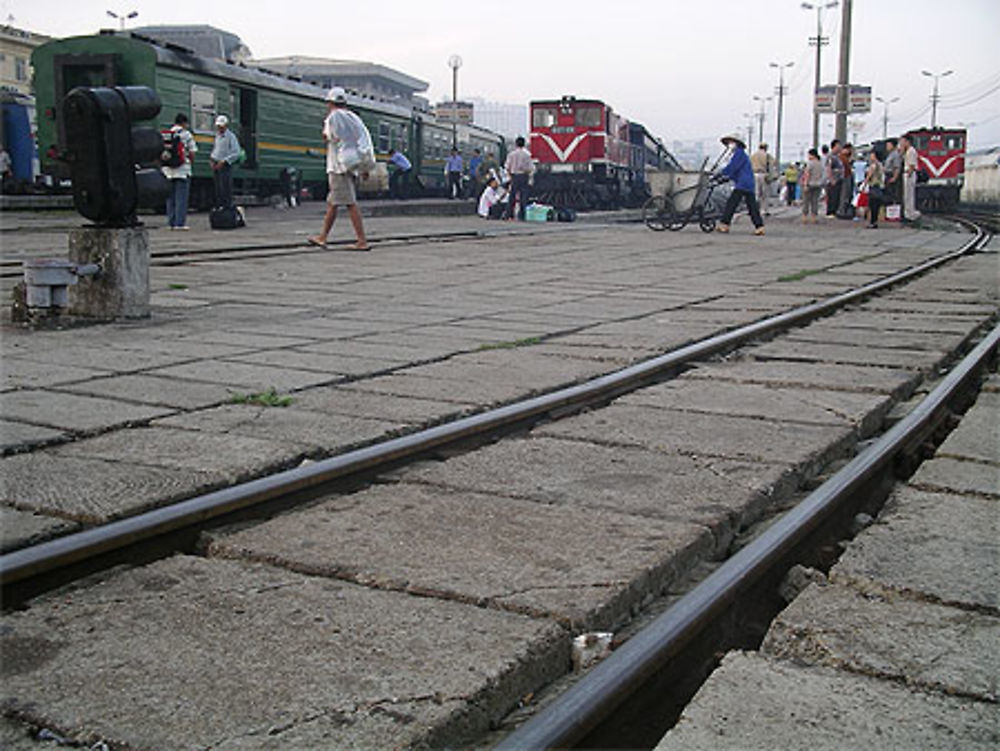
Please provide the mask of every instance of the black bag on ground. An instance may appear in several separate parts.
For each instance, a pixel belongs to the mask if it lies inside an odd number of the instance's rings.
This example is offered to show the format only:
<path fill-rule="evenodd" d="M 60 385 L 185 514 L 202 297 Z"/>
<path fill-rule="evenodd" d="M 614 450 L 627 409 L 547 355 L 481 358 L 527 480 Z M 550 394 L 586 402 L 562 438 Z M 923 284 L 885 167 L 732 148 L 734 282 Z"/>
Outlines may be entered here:
<path fill-rule="evenodd" d="M 209 219 L 211 228 L 221 230 L 239 228 L 245 226 L 245 222 L 242 212 L 235 207 L 217 207 L 212 209 L 209 215 Z"/>
<path fill-rule="evenodd" d="M 576 212 L 573 208 L 563 207 L 556 210 L 556 219 L 560 222 L 574 222 L 576 219 Z"/>

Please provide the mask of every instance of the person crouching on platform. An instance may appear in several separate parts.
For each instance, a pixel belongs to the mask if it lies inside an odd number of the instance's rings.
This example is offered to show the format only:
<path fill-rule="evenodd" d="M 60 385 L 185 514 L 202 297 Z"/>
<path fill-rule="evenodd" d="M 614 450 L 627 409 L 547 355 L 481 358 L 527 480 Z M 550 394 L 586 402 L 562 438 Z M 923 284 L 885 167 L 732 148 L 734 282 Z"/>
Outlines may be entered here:
<path fill-rule="evenodd" d="M 755 176 L 743 142 L 738 135 L 726 135 L 720 141 L 733 151 L 731 158 L 719 175 L 733 182 L 733 190 L 725 206 L 717 231 L 728 234 L 733 215 L 741 200 L 745 200 L 755 229 L 754 235 L 764 235 L 764 227 L 755 193 Z"/>
<path fill-rule="evenodd" d="M 339 206 L 347 206 L 356 237 L 356 243 L 350 247 L 354 250 L 368 251 L 370 247 L 366 239 L 360 209 L 357 205 L 354 166 L 346 165 L 342 157 L 347 151 L 359 152 L 364 148 L 370 148 L 371 140 L 366 127 L 359 116 L 347 109 L 346 93 L 342 87 L 333 87 L 327 94 L 328 113 L 323 126 L 323 136 L 327 145 L 326 163 L 329 185 L 326 210 L 321 234 L 307 238 L 310 245 L 324 247 L 337 215 Z"/>
<path fill-rule="evenodd" d="M 482 218 L 489 219 L 501 219 L 506 209 L 506 204 L 503 202 L 506 197 L 506 192 L 503 188 L 499 187 L 499 180 L 495 175 L 491 175 L 487 181 L 487 185 L 480 197 L 478 207 L 478 213 Z"/>

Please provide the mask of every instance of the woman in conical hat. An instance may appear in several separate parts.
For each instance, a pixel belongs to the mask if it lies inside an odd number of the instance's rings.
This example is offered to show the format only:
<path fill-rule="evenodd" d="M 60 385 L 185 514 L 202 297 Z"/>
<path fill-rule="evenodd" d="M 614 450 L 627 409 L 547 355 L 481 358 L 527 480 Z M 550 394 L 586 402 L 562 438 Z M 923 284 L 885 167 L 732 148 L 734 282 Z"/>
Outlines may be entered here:
<path fill-rule="evenodd" d="M 745 200 L 755 229 L 754 235 L 764 235 L 764 227 L 755 193 L 755 182 L 752 168 L 745 150 L 746 146 L 742 139 L 737 134 L 728 134 L 720 139 L 723 144 L 734 151 L 728 163 L 722 170 L 721 175 L 733 181 L 733 190 L 724 208 L 717 231 L 728 234 L 733 214 L 741 200 Z"/>

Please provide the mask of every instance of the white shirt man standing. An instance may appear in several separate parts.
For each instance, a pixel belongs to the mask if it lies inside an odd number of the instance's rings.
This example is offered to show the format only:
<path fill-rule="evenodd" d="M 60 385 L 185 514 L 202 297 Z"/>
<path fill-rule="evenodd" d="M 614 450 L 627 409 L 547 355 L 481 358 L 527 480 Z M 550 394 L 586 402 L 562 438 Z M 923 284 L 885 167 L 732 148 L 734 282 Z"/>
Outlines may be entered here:
<path fill-rule="evenodd" d="M 921 214 L 916 207 L 916 196 L 917 174 L 919 160 L 917 152 L 908 136 L 902 136 L 899 141 L 903 156 L 903 221 L 912 222 L 920 218 Z"/>

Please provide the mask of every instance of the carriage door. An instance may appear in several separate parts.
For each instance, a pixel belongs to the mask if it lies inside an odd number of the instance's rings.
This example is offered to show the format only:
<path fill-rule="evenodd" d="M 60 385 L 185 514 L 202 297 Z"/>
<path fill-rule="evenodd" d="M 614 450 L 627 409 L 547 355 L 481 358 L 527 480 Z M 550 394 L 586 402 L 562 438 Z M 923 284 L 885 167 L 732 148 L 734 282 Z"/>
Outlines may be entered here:
<path fill-rule="evenodd" d="M 243 165 L 244 169 L 253 170 L 257 169 L 257 141 L 258 91 L 251 89 L 239 88 L 239 117 L 240 129 L 238 135 L 241 145 L 246 155 L 246 159 Z"/>

